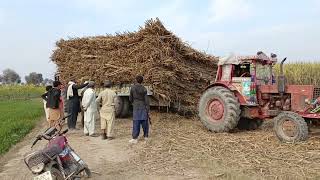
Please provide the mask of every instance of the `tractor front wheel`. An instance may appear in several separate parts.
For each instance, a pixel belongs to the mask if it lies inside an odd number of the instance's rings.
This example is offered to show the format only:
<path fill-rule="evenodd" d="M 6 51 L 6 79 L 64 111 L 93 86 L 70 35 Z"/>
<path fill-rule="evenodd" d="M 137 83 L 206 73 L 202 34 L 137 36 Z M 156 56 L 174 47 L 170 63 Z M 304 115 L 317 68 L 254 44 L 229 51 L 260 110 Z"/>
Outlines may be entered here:
<path fill-rule="evenodd" d="M 210 131 L 217 132 L 227 132 L 233 129 L 237 126 L 240 116 L 240 105 L 237 99 L 233 93 L 228 89 L 223 87 L 217 86 L 209 89 L 201 96 L 199 104 L 199 116 L 202 122 Z"/>
<path fill-rule="evenodd" d="M 292 112 L 283 112 L 274 118 L 274 128 L 276 135 L 279 139 L 280 141 L 285 142 L 294 142 L 303 141 L 307 139 L 308 137 L 308 126 L 305 120 L 300 116 L 296 113 Z"/>

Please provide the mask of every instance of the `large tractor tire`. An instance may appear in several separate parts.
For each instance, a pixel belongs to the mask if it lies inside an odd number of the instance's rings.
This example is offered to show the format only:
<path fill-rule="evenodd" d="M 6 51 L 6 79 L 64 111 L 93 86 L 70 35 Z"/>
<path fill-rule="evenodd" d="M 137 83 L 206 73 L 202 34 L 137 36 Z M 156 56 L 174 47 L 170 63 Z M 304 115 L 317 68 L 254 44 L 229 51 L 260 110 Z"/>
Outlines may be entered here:
<path fill-rule="evenodd" d="M 300 116 L 296 113 L 292 112 L 283 112 L 274 118 L 274 130 L 276 135 L 279 139 L 280 141 L 285 142 L 294 142 L 303 141 L 307 139 L 308 137 L 308 126 L 305 120 Z"/>
<path fill-rule="evenodd" d="M 121 114 L 123 107 L 123 102 L 122 97 L 117 96 L 117 97 L 115 101 L 115 113 L 116 117 L 120 117 L 121 115 Z"/>
<path fill-rule="evenodd" d="M 223 87 L 217 86 L 209 89 L 205 91 L 205 93 L 201 96 L 199 104 L 199 116 L 202 122 L 210 131 L 217 132 L 228 132 L 236 127 L 238 123 L 240 116 L 241 111 L 240 109 L 240 105 L 237 99 L 233 93 L 229 90 Z"/>
<path fill-rule="evenodd" d="M 129 116 L 130 112 L 130 103 L 128 98 L 126 97 L 122 97 L 122 103 L 123 101 L 122 110 L 120 116 L 121 118 L 125 118 Z"/>

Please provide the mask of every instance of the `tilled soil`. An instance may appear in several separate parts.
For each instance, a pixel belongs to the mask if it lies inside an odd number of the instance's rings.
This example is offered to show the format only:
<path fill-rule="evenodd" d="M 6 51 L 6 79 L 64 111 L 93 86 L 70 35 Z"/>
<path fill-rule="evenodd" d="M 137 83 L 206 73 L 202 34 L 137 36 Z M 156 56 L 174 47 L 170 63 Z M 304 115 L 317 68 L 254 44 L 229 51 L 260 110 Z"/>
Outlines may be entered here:
<path fill-rule="evenodd" d="M 320 134 L 314 130 L 307 142 L 292 144 L 283 144 L 277 140 L 273 132 L 271 123 L 267 123 L 260 130 L 230 133 L 213 134 L 204 128 L 197 118 L 188 119 L 177 115 L 164 113 L 153 112 L 150 138 L 148 142 L 140 140 L 138 144 L 128 145 L 131 133 L 132 120 L 126 119 L 118 119 L 115 126 L 115 139 L 110 141 L 102 140 L 98 137 L 85 137 L 80 129 L 67 135 L 71 145 L 87 163 L 93 172 L 93 179 L 320 179 L 320 173 Z M 36 134 L 43 131 L 46 125 L 43 120 L 25 139 L 10 150 L 7 154 L 0 158 L 0 179 L 30 179 L 34 177 L 23 162 L 23 157 L 31 151 L 30 146 Z M 46 145 L 44 141 L 36 145 L 35 149 L 39 149 Z M 97 130 L 99 127 L 99 122 L 97 122 Z"/>

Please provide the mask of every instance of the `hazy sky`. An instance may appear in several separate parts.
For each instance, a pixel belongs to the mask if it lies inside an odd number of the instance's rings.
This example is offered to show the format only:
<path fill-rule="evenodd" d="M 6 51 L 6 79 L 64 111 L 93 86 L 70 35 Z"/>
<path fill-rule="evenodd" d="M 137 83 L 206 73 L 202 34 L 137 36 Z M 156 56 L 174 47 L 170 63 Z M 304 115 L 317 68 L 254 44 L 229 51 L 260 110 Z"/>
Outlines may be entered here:
<path fill-rule="evenodd" d="M 299 60 L 310 61 L 320 61 L 320 0 L 284 0 L 280 1 L 274 0 L 129 0 L 24 0 L 0 0 L 0 71 L 6 68 L 11 68 L 17 71 L 22 77 L 33 71 L 42 73 L 46 77 L 52 78 L 55 71 L 55 65 L 50 62 L 50 57 L 55 46 L 55 42 L 61 38 L 92 35 L 100 35 L 122 31 L 135 31 L 146 19 L 158 17 L 162 20 L 166 27 L 184 40 L 188 42 L 195 48 L 217 56 L 224 56 L 231 52 L 243 54 L 255 54 L 259 49 L 269 54 L 272 52 L 278 54 L 279 57 L 288 57 L 288 63 Z"/>

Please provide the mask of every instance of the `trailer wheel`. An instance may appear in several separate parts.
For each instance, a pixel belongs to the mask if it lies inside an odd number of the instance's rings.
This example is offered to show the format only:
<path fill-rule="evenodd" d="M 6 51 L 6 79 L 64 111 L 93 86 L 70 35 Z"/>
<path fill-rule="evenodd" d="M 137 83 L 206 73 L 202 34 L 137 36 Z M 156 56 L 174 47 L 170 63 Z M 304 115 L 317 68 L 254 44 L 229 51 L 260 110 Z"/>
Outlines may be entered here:
<path fill-rule="evenodd" d="M 300 116 L 296 113 L 292 112 L 283 112 L 274 118 L 274 128 L 276 135 L 279 139 L 280 141 L 285 142 L 294 142 L 303 141 L 307 139 L 308 137 L 308 126 L 305 120 Z"/>
<path fill-rule="evenodd" d="M 240 116 L 240 105 L 237 99 L 231 91 L 223 87 L 217 86 L 209 89 L 201 96 L 199 104 L 199 116 L 202 122 L 210 131 L 217 132 L 227 132 L 233 129 L 237 126 Z"/>
<path fill-rule="evenodd" d="M 120 117 L 124 118 L 128 117 L 128 116 L 130 112 L 130 103 L 128 98 L 126 97 L 122 97 L 122 103 L 123 101 L 122 109 Z"/>
<path fill-rule="evenodd" d="M 121 97 L 117 96 L 116 100 L 115 101 L 115 113 L 116 117 L 120 117 L 121 115 L 121 114 L 123 107 L 123 101 Z"/>

